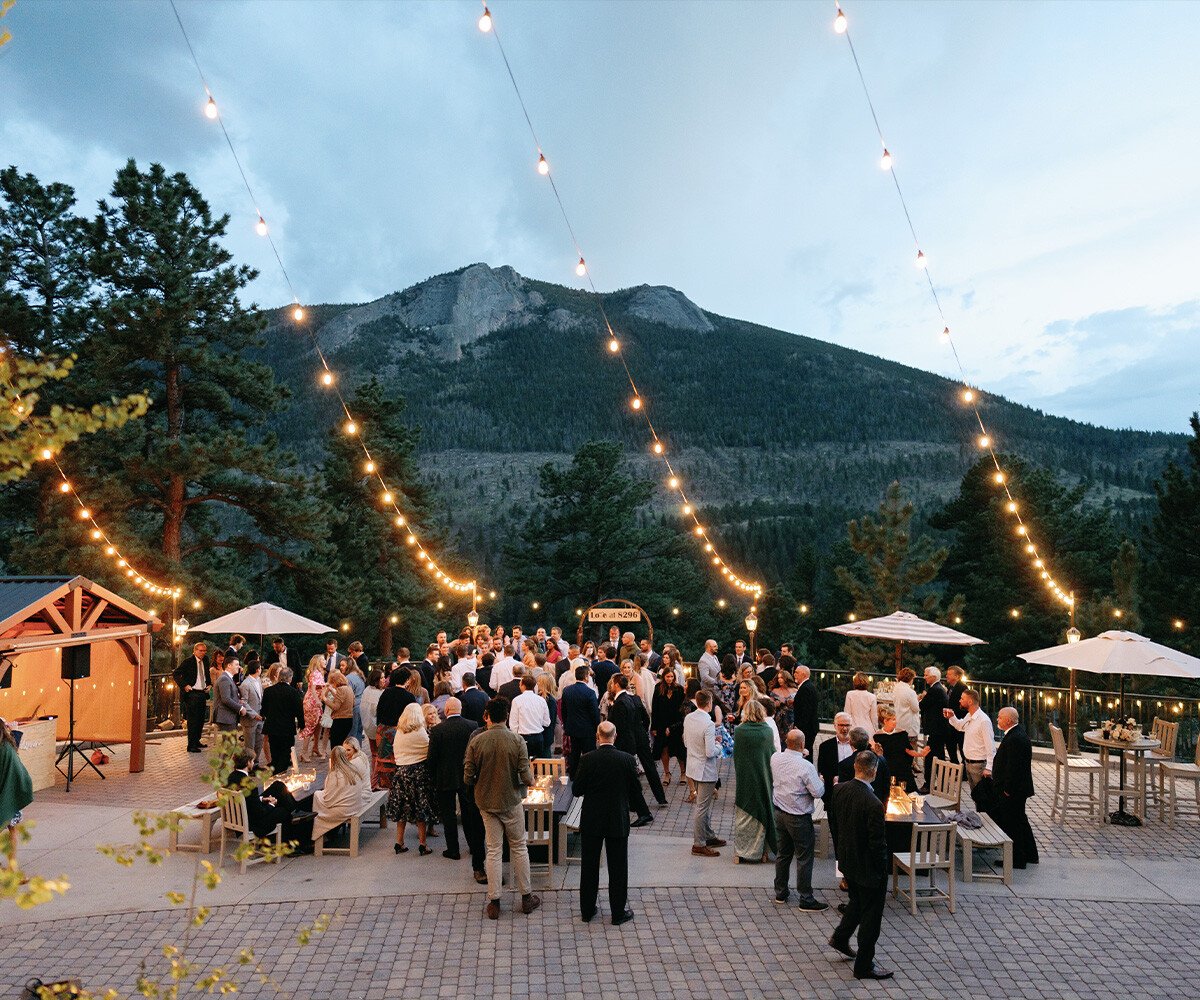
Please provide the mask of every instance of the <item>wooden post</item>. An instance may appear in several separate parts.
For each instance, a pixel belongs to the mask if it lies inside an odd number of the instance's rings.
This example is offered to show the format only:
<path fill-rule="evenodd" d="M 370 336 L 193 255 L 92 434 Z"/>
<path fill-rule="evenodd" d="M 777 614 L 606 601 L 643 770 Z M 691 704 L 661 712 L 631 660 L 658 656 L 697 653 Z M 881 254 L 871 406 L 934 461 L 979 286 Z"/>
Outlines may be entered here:
<path fill-rule="evenodd" d="M 151 637 L 149 632 L 137 639 L 137 661 L 134 666 L 132 684 L 132 710 L 129 773 L 141 773 L 144 769 L 145 746 L 147 715 L 147 701 L 148 667 L 150 660 Z"/>

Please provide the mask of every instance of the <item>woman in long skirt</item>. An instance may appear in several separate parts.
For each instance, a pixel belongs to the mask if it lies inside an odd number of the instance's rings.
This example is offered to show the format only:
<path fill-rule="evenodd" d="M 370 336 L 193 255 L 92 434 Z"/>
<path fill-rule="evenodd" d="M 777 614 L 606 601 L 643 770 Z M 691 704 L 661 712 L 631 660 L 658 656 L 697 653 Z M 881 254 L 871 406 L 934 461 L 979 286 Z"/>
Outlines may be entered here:
<path fill-rule="evenodd" d="M 774 851 L 776 846 L 770 761 L 774 748 L 774 737 L 763 706 L 758 700 L 751 700 L 743 707 L 742 720 L 734 732 L 734 766 L 736 774 L 734 844 L 736 861 L 755 863 L 766 860 L 768 849 Z"/>
<path fill-rule="evenodd" d="M 433 853 L 426 843 L 427 827 L 435 818 L 427 766 L 429 738 L 421 705 L 410 704 L 404 710 L 399 721 L 393 747 L 396 766 L 386 807 L 386 813 L 397 825 L 395 853 L 406 853 L 409 849 L 404 843 L 407 822 L 416 823 L 419 840 L 419 854 L 423 856 Z"/>
<path fill-rule="evenodd" d="M 317 748 L 317 739 L 324 707 L 323 690 L 325 683 L 323 671 L 325 661 L 317 654 L 310 659 L 306 681 L 306 689 L 303 701 L 305 727 L 298 737 L 297 757 L 302 762 L 311 762 L 313 753 Z"/>

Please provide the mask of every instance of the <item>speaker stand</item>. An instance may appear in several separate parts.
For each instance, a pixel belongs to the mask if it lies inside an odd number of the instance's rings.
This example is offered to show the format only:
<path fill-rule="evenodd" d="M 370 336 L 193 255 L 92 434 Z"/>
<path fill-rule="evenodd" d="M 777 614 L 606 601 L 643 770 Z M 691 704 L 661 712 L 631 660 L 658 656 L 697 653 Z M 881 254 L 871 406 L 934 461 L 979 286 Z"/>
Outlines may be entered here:
<path fill-rule="evenodd" d="M 73 676 L 70 681 L 69 710 L 69 730 L 67 743 L 59 752 L 55 763 L 56 769 L 66 777 L 66 793 L 70 792 L 72 783 L 76 776 L 75 755 L 77 754 L 81 757 L 85 766 L 91 767 L 104 781 L 106 777 L 90 759 L 82 746 L 74 741 L 74 722 L 75 680 Z M 65 772 L 60 766 L 65 758 L 67 763 Z M 81 774 L 84 768 L 79 768 Z"/>

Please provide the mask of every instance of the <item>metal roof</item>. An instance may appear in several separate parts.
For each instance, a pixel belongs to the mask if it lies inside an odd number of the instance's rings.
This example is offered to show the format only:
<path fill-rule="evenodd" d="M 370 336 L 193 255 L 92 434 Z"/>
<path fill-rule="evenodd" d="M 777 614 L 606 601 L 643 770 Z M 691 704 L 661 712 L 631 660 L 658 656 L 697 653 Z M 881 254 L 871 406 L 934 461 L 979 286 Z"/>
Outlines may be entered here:
<path fill-rule="evenodd" d="M 0 578 L 0 621 L 5 621 L 29 607 L 38 603 L 48 595 L 76 578 L 69 576 L 9 576 Z"/>

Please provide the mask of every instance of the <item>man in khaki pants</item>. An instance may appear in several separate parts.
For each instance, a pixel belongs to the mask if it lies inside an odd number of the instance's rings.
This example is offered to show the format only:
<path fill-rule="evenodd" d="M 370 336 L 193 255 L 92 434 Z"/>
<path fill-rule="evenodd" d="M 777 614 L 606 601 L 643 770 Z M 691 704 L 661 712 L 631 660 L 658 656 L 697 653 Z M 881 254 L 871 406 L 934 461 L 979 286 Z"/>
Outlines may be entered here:
<path fill-rule="evenodd" d="M 472 738 L 467 747 L 464 765 L 464 785 L 474 788 L 474 797 L 483 819 L 486 845 L 485 869 L 487 878 L 488 900 L 485 912 L 489 919 L 499 919 L 503 848 L 507 836 L 514 879 L 521 896 L 520 911 L 528 915 L 540 906 L 540 898 L 532 893 L 523 804 L 526 788 L 534 782 L 527 749 L 523 739 L 507 727 L 509 703 L 505 698 L 495 698 L 488 702 L 485 712 L 486 731 Z"/>

